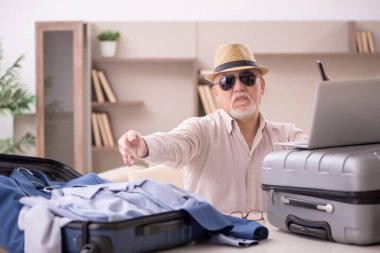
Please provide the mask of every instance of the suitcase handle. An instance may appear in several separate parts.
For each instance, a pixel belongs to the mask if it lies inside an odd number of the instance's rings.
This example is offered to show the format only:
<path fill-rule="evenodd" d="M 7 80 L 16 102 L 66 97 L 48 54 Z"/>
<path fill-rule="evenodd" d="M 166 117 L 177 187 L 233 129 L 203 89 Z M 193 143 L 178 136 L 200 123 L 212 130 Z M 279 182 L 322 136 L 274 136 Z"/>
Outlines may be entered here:
<path fill-rule="evenodd" d="M 178 219 L 180 220 L 175 220 L 150 224 L 137 227 L 136 230 L 136 235 L 138 236 L 142 236 L 159 233 L 168 232 L 181 229 L 184 226 L 185 222 L 183 219 Z"/>
<path fill-rule="evenodd" d="M 284 204 L 297 206 L 306 208 L 313 209 L 321 211 L 324 211 L 328 213 L 332 213 L 334 210 L 334 208 L 332 204 L 328 203 L 314 202 L 306 200 L 298 199 L 290 197 L 284 196 L 281 197 L 281 202 Z"/>
<path fill-rule="evenodd" d="M 289 231 L 294 233 L 315 237 L 331 241 L 335 241 L 334 240 L 332 236 L 330 225 L 325 221 L 314 221 L 303 219 L 299 217 L 292 215 L 287 216 L 287 217 L 285 222 Z"/>

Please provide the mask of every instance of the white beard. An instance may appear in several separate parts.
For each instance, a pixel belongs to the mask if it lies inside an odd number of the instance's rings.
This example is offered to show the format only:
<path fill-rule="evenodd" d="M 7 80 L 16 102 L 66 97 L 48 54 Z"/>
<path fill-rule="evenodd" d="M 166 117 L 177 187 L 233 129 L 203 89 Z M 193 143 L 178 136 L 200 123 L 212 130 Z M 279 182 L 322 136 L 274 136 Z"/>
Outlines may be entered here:
<path fill-rule="evenodd" d="M 233 95 L 230 106 L 230 114 L 234 119 L 241 120 L 246 119 L 250 117 L 255 113 L 257 106 L 255 102 L 247 93 L 243 92 L 241 93 L 237 93 Z M 241 97 L 242 95 L 250 101 L 250 104 L 246 106 L 242 107 L 241 106 L 238 110 L 234 108 L 234 103 L 237 96 Z"/>

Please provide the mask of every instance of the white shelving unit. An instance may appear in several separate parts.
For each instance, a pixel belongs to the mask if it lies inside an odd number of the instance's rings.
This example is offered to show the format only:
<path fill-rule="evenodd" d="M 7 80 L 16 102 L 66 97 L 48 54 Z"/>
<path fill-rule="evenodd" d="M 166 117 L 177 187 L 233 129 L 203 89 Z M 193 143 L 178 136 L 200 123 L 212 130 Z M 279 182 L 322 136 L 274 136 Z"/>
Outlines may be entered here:
<path fill-rule="evenodd" d="M 380 41 L 380 22 L 352 21 L 251 21 L 221 22 L 204 21 L 200 22 L 87 22 L 85 31 L 86 43 L 82 56 L 85 67 L 83 95 L 80 99 L 76 94 L 73 102 L 82 113 L 83 138 L 83 147 L 77 154 L 84 157 L 82 162 L 88 170 L 98 172 L 123 165 L 117 148 L 91 148 L 91 111 L 106 111 L 109 115 L 115 140 L 128 129 L 135 129 L 144 135 L 159 131 L 167 131 L 175 127 L 186 118 L 198 115 L 198 95 L 197 91 L 198 69 L 212 69 L 215 49 L 220 45 L 226 43 L 244 43 L 251 47 L 259 63 L 270 68 L 270 72 L 266 77 L 266 89 L 261 109 L 265 117 L 272 121 L 294 122 L 297 126 L 309 131 L 316 82 L 321 80 L 314 61 L 318 59 L 323 61 L 328 75 L 333 79 L 371 78 L 380 75 L 380 54 L 356 54 L 355 30 L 371 30 L 379 53 Z M 115 104 L 100 104 L 92 102 L 90 96 L 91 83 L 90 79 L 92 67 L 104 70 L 114 90 L 119 102 Z M 116 58 L 102 58 L 96 37 L 99 32 L 107 29 L 119 30 L 121 37 Z M 74 118 L 74 124 L 78 125 L 79 118 Z"/>

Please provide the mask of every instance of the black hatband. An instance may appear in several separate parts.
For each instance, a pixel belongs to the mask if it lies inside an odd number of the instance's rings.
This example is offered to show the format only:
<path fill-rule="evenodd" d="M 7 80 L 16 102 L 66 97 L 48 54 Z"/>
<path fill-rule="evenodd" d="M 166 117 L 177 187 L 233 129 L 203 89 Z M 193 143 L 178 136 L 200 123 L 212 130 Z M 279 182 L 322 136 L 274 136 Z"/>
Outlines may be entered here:
<path fill-rule="evenodd" d="M 239 61 L 228 62 L 220 65 L 214 69 L 214 72 L 219 72 L 224 70 L 227 69 L 236 67 L 247 66 L 259 67 L 256 62 L 252 61 L 241 60 Z"/>

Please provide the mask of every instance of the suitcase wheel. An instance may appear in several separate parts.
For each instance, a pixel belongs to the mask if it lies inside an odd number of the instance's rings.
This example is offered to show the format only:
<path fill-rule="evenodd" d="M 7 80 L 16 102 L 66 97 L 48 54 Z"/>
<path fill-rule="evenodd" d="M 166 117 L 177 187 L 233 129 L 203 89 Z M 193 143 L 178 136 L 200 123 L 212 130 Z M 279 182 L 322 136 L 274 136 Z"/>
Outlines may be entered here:
<path fill-rule="evenodd" d="M 83 246 L 80 252 L 81 253 L 100 253 L 99 250 L 99 248 L 95 242 L 92 242 L 88 243 L 84 245 Z"/>
<path fill-rule="evenodd" d="M 80 253 L 104 253 L 113 252 L 113 245 L 111 239 L 108 237 L 91 236 L 90 240 L 91 241 L 85 244 L 81 247 Z"/>

